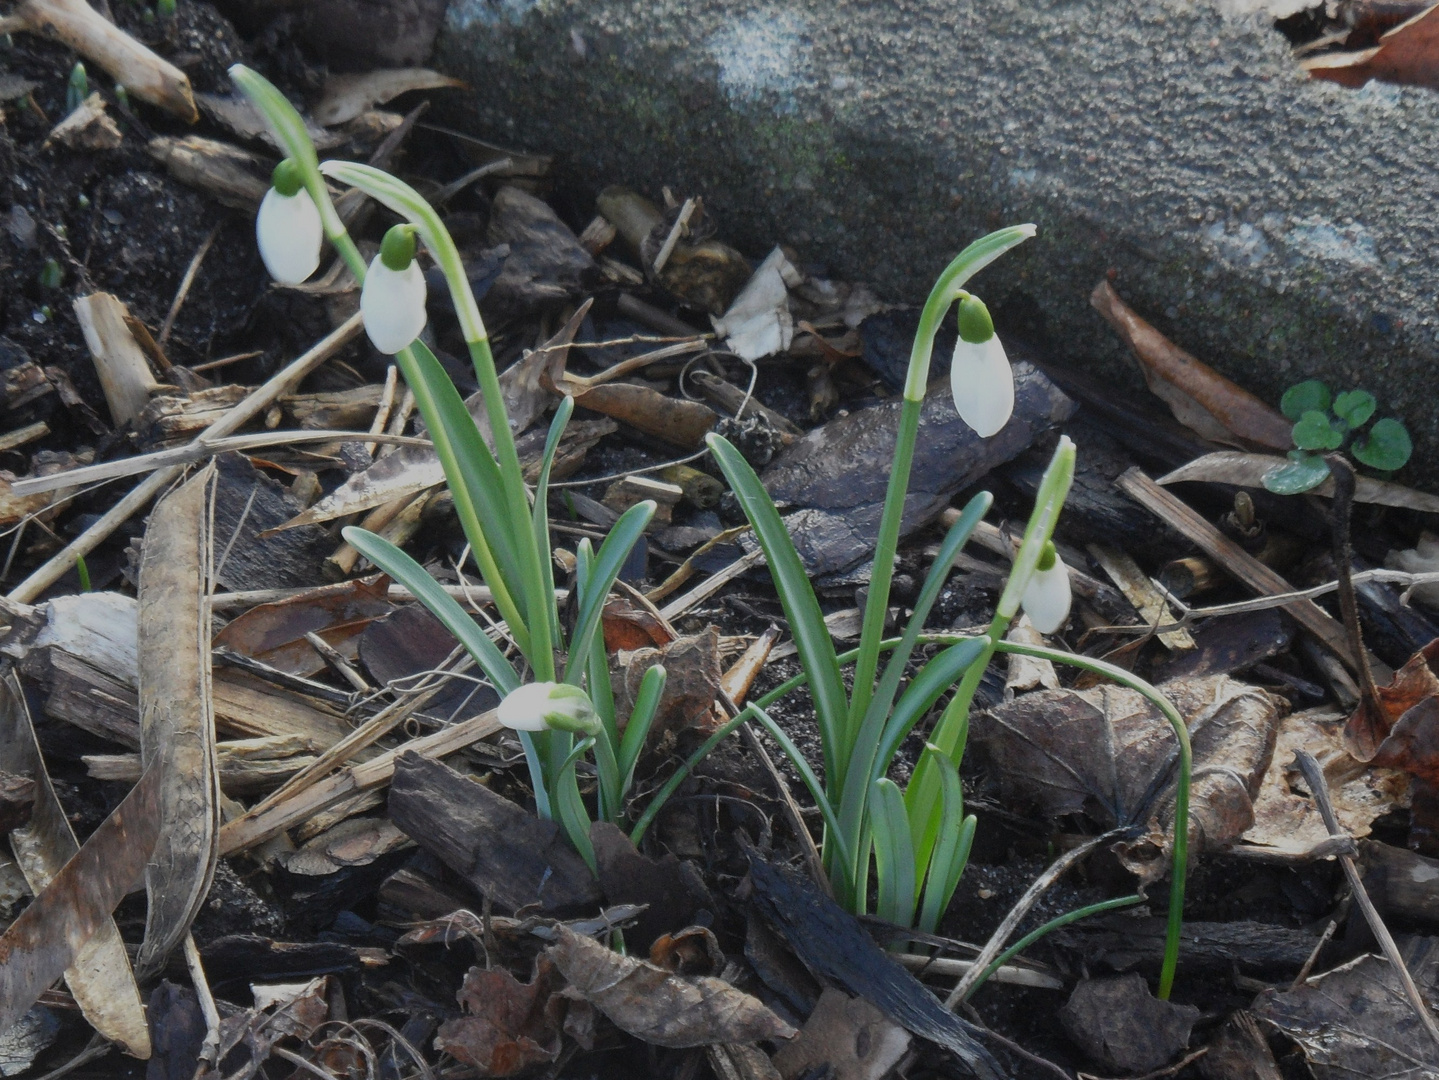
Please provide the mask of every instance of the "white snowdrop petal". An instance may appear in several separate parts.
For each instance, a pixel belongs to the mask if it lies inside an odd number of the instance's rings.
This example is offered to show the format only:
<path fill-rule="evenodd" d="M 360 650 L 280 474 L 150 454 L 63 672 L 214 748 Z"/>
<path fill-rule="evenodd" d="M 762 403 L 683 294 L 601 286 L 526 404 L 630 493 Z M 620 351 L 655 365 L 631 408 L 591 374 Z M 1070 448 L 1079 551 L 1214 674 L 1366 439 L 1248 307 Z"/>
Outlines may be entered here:
<path fill-rule="evenodd" d="M 360 305 L 367 334 L 377 350 L 386 354 L 394 354 L 408 346 L 419 336 L 427 321 L 425 280 L 417 262 L 413 261 L 402 271 L 391 270 L 378 255 L 371 263 L 362 289 Z"/>
<path fill-rule="evenodd" d="M 1036 629 L 1042 634 L 1053 634 L 1062 628 L 1068 620 L 1071 604 L 1071 592 L 1068 570 L 1062 560 L 1056 558 L 1054 565 L 1047 570 L 1036 570 L 1024 592 L 1021 603 L 1024 611 Z"/>
<path fill-rule="evenodd" d="M 549 730 L 545 717 L 549 709 L 549 693 L 556 683 L 546 682 L 536 682 L 522 685 L 506 696 L 498 706 L 496 717 L 501 724 L 513 730 L 532 731 Z"/>
<path fill-rule="evenodd" d="M 1015 390 L 1012 370 L 999 337 L 995 335 L 985 342 L 978 344 L 957 340 L 951 370 L 951 383 L 956 410 L 964 421 L 982 437 L 988 438 L 1001 430 L 1008 422 L 1013 412 Z"/>
<path fill-rule="evenodd" d="M 302 189 L 292 196 L 284 196 L 272 187 L 263 198 L 256 220 L 257 245 L 266 269 L 275 280 L 284 284 L 299 284 L 310 276 L 319 265 L 323 233 L 319 212 L 307 191 Z"/>

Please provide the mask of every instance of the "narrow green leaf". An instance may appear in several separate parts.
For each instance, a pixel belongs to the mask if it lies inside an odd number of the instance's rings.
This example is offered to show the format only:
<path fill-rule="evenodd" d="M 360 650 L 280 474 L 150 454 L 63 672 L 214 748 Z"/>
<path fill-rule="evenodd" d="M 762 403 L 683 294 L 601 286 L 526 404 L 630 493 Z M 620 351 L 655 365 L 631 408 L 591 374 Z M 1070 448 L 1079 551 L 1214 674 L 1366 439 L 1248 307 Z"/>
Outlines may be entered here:
<path fill-rule="evenodd" d="M 967 672 L 986 652 L 984 639 L 971 639 L 945 649 L 926 664 L 900 698 L 885 728 L 876 759 L 875 770 L 893 759 L 901 744 L 916 724 L 929 710 L 943 693 Z"/>
<path fill-rule="evenodd" d="M 551 627 L 550 640 L 557 643 L 560 639 L 558 620 L 558 606 L 555 600 L 553 568 L 553 556 L 550 549 L 548 502 L 549 486 L 554 458 L 574 409 L 574 398 L 565 394 L 557 408 L 548 433 L 536 486 L 532 517 L 532 533 L 541 574 L 541 596 L 536 598 L 536 607 L 542 607 Z M 527 609 L 531 623 L 538 617 L 540 612 Z"/>
<path fill-rule="evenodd" d="M 1395 471 L 1408 462 L 1413 452 L 1413 443 L 1408 431 L 1400 421 L 1388 417 L 1376 422 L 1363 439 L 1356 441 L 1351 449 L 1355 458 L 1371 468 L 1383 471 Z"/>
<path fill-rule="evenodd" d="M 497 647 L 455 600 L 449 596 L 426 570 L 406 553 L 388 541 L 364 529 L 349 527 L 343 530 L 344 538 L 361 554 L 409 590 L 467 649 L 502 697 L 513 691 L 520 681 L 514 669 Z"/>
<path fill-rule="evenodd" d="M 654 664 L 647 670 L 641 680 L 634 704 L 619 747 L 618 758 L 623 790 L 627 795 L 632 783 L 634 772 L 653 722 L 667 681 L 667 671 L 662 665 Z"/>
<path fill-rule="evenodd" d="M 837 790 L 842 790 L 846 761 L 839 760 L 847 718 L 848 704 L 832 640 L 809 578 L 774 504 L 752 468 L 726 439 L 713 434 L 706 437 L 706 443 L 734 492 L 764 552 L 802 664 L 808 674 L 822 745 L 827 780 Z"/>
<path fill-rule="evenodd" d="M 848 887 L 849 878 L 847 868 L 852 865 L 852 854 L 848 849 L 846 837 L 840 831 L 838 817 L 823 787 L 806 758 L 782 728 L 761 708 L 751 705 L 744 712 L 752 712 L 755 717 L 766 729 L 799 774 L 826 823 L 830 838 L 835 842 L 838 849 L 838 865 L 846 868 L 844 887 Z"/>
<path fill-rule="evenodd" d="M 874 781 L 871 797 L 873 837 L 878 893 L 876 912 L 880 918 L 896 925 L 908 927 L 913 924 L 916 899 L 915 862 L 908 818 L 900 789 L 886 777 Z"/>
<path fill-rule="evenodd" d="M 631 507 L 615 522 L 597 553 L 592 573 L 586 583 L 584 595 L 579 598 L 579 610 L 562 681 L 573 682 L 584 664 L 588 662 L 589 651 L 600 626 L 604 603 L 624 563 L 655 512 L 656 503 L 646 500 Z"/>
<path fill-rule="evenodd" d="M 1284 416 L 1292 421 L 1298 421 L 1303 414 L 1310 411 L 1324 411 L 1329 409 L 1331 402 L 1331 392 L 1327 385 L 1318 380 L 1307 380 L 1289 388 L 1282 397 L 1280 408 Z"/>
<path fill-rule="evenodd" d="M 560 823 L 564 827 L 571 842 L 593 873 L 598 873 L 596 857 L 589 834 L 591 822 L 578 789 L 574 767 L 571 763 L 567 768 L 559 770 L 555 783 L 556 791 L 552 794 Z"/>
<path fill-rule="evenodd" d="M 937 755 L 935 759 L 941 772 L 943 817 L 948 827 L 941 830 L 932 852 L 927 870 L 917 866 L 915 875 L 925 881 L 923 900 L 918 925 L 923 930 L 934 933 L 948 905 L 966 864 L 977 825 L 977 819 L 972 815 L 964 817 L 962 788 L 957 767 L 945 755 Z M 962 824 L 954 829 L 956 821 Z"/>

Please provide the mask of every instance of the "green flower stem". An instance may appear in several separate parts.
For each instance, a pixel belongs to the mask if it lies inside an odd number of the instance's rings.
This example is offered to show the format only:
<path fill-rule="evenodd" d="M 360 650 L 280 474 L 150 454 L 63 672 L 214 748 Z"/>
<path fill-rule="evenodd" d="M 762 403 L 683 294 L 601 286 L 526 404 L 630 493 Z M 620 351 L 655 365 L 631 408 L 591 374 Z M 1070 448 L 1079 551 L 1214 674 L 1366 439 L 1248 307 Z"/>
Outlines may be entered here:
<path fill-rule="evenodd" d="M 1053 533 L 1073 479 L 1076 455 L 1074 444 L 1062 435 L 1037 491 L 1035 505 L 1009 577 L 985 637 L 987 644 L 984 652 L 966 672 L 958 690 L 933 731 L 930 742 L 919 761 L 905 793 L 913 836 L 917 868 L 921 876 L 929 863 L 942 823 L 941 784 L 933 757 L 937 751 L 953 758 L 960 744 L 961 732 L 967 729 L 969 710 L 984 672 L 1019 609 L 1021 598 Z"/>
<path fill-rule="evenodd" d="M 1188 855 L 1187 850 L 1190 793 L 1192 778 L 1192 750 L 1187 726 L 1173 703 L 1151 684 L 1118 666 L 1099 660 L 1045 647 L 1006 641 L 998 645 L 999 651 L 1023 655 L 1065 664 L 1098 674 L 1140 693 L 1156 707 L 1170 724 L 1178 744 L 1178 775 L 1175 794 L 1171 886 L 1165 948 L 1157 997 L 1166 1001 L 1171 993 L 1177 964 L 1182 926 Z"/>
<path fill-rule="evenodd" d="M 1036 234 L 1035 225 L 1022 225 L 996 231 L 968 245 L 940 275 L 923 308 L 909 363 L 896 446 L 876 546 L 869 592 L 867 597 L 846 733 L 846 751 L 854 742 L 872 697 L 878 663 L 878 644 L 883 635 L 893 571 L 925 391 L 928 384 L 934 341 L 940 324 L 969 278 L 1012 248 Z M 835 791 L 843 789 L 843 774 L 831 780 Z M 848 761 L 848 752 L 839 755 L 843 763 Z"/>
<path fill-rule="evenodd" d="M 318 158 L 302 117 L 274 85 L 250 68 L 236 64 L 230 69 L 231 78 L 261 113 L 275 139 L 300 170 L 305 187 L 320 214 L 323 230 L 357 281 L 363 285 L 368 267 L 335 209 L 319 167 Z M 480 570 L 494 598 L 497 607 L 524 654 L 530 655 L 530 638 L 525 618 L 520 613 L 486 543 L 475 506 L 466 489 L 453 445 L 444 436 L 439 410 L 414 348 L 409 346 L 396 355 L 397 364 L 416 397 L 416 401 L 432 437 L 453 494 L 457 512 Z"/>
<path fill-rule="evenodd" d="M 1053 931 L 1083 918 L 1139 903 L 1145 898 L 1141 895 L 1135 894 L 1088 905 L 1052 919 L 1024 936 L 997 956 L 985 969 L 970 987 L 963 1000 L 968 1000 L 983 983 L 1013 958 L 1033 943 Z"/>
<path fill-rule="evenodd" d="M 478 379 L 495 449 L 495 455 L 510 512 L 508 521 L 494 523 L 494 527 L 509 529 L 520 564 L 520 594 L 525 600 L 531 648 L 525 653 L 538 681 L 551 681 L 555 679 L 554 639 L 550 630 L 558 622 L 553 591 L 544 596 L 544 575 L 533 536 L 528 534 L 531 517 L 530 503 L 486 331 L 458 250 L 438 214 L 412 187 L 374 167 L 350 162 L 326 161 L 321 172 L 349 186 L 356 187 L 415 225 L 420 237 L 445 276 Z"/>

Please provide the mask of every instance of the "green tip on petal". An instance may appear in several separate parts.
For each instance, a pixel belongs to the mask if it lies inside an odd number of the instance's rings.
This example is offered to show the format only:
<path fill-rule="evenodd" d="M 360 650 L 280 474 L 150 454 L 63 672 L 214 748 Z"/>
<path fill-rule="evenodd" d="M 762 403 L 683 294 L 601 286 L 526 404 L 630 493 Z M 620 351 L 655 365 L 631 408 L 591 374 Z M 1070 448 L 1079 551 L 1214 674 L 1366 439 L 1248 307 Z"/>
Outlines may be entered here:
<path fill-rule="evenodd" d="M 416 250 L 416 228 L 412 225 L 400 224 L 388 229 L 381 246 L 380 257 L 384 265 L 395 272 L 406 270 L 414 259 Z"/>
<path fill-rule="evenodd" d="M 975 296 L 965 295 L 960 299 L 958 307 L 958 325 L 960 338 L 964 341 L 973 344 L 981 344 L 990 340 L 995 335 L 992 320 L 985 304 Z"/>
<path fill-rule="evenodd" d="M 284 158 L 275 168 L 272 174 L 272 185 L 279 194 L 288 197 L 294 197 L 303 186 L 303 173 L 299 165 L 292 158 Z"/>
<path fill-rule="evenodd" d="M 1037 571 L 1047 571 L 1053 568 L 1058 558 L 1057 550 L 1053 541 L 1046 541 L 1036 566 Z"/>

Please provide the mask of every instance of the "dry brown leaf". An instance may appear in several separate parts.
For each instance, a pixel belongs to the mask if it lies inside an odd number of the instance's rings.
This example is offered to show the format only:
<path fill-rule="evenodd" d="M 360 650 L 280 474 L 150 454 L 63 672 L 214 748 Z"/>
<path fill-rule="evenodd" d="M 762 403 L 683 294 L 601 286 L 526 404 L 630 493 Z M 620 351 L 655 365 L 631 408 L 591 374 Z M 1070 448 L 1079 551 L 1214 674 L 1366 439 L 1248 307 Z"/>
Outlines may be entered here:
<path fill-rule="evenodd" d="M 1126 305 L 1107 281 L 1100 281 L 1090 296 L 1091 305 L 1108 321 L 1134 353 L 1151 392 L 1166 402 L 1179 421 L 1206 439 L 1219 442 L 1287 451 L 1292 445 L 1292 424 L 1284 416 L 1173 343 Z"/>
<path fill-rule="evenodd" d="M 1301 65 L 1312 77 L 1330 80 L 1352 88 L 1361 87 L 1371 80 L 1439 89 L 1439 5 L 1434 5 L 1385 33 L 1376 47 L 1349 52 L 1324 54 L 1301 61 Z"/>
<path fill-rule="evenodd" d="M 161 834 L 145 876 L 148 902 L 145 936 L 135 962 L 138 972 L 154 975 L 186 934 L 209 889 L 218 857 L 219 797 L 211 675 L 210 618 L 207 588 L 211 572 L 211 527 L 215 471 L 210 465 L 157 504 L 146 531 L 139 573 L 139 691 L 142 765 L 161 772 Z"/>
<path fill-rule="evenodd" d="M 1330 836 L 1294 763 L 1294 750 L 1304 749 L 1315 756 L 1324 771 L 1337 815 L 1346 833 L 1357 838 L 1368 837 L 1373 820 L 1397 807 L 1408 805 L 1409 776 L 1397 770 L 1366 765 L 1350 755 L 1343 745 L 1343 715 L 1326 709 L 1312 709 L 1282 719 L 1271 764 L 1263 780 L 1254 807 L 1254 824 L 1244 833 L 1243 842 L 1279 852 L 1300 855 Z"/>
<path fill-rule="evenodd" d="M 615 695 L 616 714 L 623 730 L 633 709 L 641 682 L 648 669 L 656 664 L 664 665 L 667 678 L 649 737 L 653 740 L 666 731 L 694 728 L 706 730 L 710 727 L 715 698 L 721 676 L 718 633 L 712 626 L 699 634 L 676 639 L 660 649 L 642 648 L 630 652 L 622 651 L 615 657 L 612 673 Z"/>
<path fill-rule="evenodd" d="M 40 894 L 80 846 L 49 780 L 20 687 L 9 678 L 0 684 L 0 758 L 8 767 L 33 778 L 34 801 L 28 824 L 9 833 L 10 847 L 32 893 Z M 119 1044 L 124 1051 L 143 1060 L 151 1055 L 151 1044 L 144 1008 L 121 936 L 112 918 L 107 917 L 97 923 L 94 936 L 79 949 L 64 976 L 86 1020 L 104 1037 Z"/>
<path fill-rule="evenodd" d="M 0 937 L 0 1032 L 9 1030 L 39 998 L 40 994 L 78 960 L 85 945 L 108 925 L 114 909 L 143 874 L 159 834 L 160 771 L 152 768 Z"/>
<path fill-rule="evenodd" d="M 1175 739 L 1169 723 L 1140 693 L 1126 688 L 1104 686 L 1082 691 L 1062 690 L 1030 693 L 974 718 L 974 736 L 995 764 L 1006 807 L 1047 817 L 1083 813 L 1103 826 L 1148 824 L 1152 842 L 1131 847 L 1126 857 L 1131 869 L 1147 878 L 1164 873 L 1163 845 L 1168 843 L 1166 819 L 1173 801 Z M 1187 721 L 1194 753 L 1189 842 L 1195 852 L 1224 848 L 1254 824 L 1253 802 L 1271 760 L 1282 700 L 1222 675 L 1203 678 L 1171 680 L 1160 688 Z"/>
<path fill-rule="evenodd" d="M 534 1065 L 555 1061 L 561 1049 L 563 1001 L 555 996 L 565 984 L 550 959 L 543 954 L 537 957 L 531 982 L 522 984 L 503 968 L 486 969 L 471 967 L 457 996 L 465 1014 L 440 1025 L 434 1047 L 473 1067 L 484 1077 L 510 1077 Z"/>
<path fill-rule="evenodd" d="M 560 925 L 556 927 L 557 943 L 546 951 L 570 983 L 574 993 L 587 1000 L 624 1031 L 651 1044 L 673 1048 L 791 1038 L 796 1031 L 755 998 L 716 978 L 675 976 L 647 962 L 621 955 Z"/>
<path fill-rule="evenodd" d="M 382 68 L 359 74 L 330 75 L 326 80 L 322 98 L 314 107 L 313 116 L 316 122 L 327 127 L 343 124 L 359 116 L 377 104 L 383 104 L 404 93 L 416 90 L 447 88 L 464 88 L 466 84 L 459 80 L 424 68 Z"/>
<path fill-rule="evenodd" d="M 1299 1044 L 1316 1080 L 1351 1080 L 1358 1077 L 1382 1077 L 1386 1080 L 1429 1080 L 1439 1074 L 1439 1054 L 1422 1024 L 1418 1023 L 1395 970 L 1383 957 L 1367 954 L 1287 991 L 1272 989 L 1262 992 L 1251 1009 L 1257 1018 L 1279 1030 Z M 1439 938 L 1415 937 L 1403 942 L 1401 955 L 1422 995 L 1431 1001 L 1439 984 Z"/>
<path fill-rule="evenodd" d="M 1184 482 L 1209 482 L 1256 488 L 1262 487 L 1264 474 L 1275 467 L 1289 463 L 1287 458 L 1256 453 L 1228 451 L 1218 451 L 1193 460 L 1159 479 L 1157 483 L 1167 485 Z M 1439 496 L 1389 482 L 1356 476 L 1355 501 L 1404 508 L 1439 514 Z M 1334 484 L 1331 478 L 1308 493 L 1325 497 L 1333 497 Z"/>
<path fill-rule="evenodd" d="M 380 576 L 321 587 L 275 603 L 258 605 L 231 621 L 215 637 L 214 646 L 227 648 L 294 675 L 309 676 L 325 668 L 325 663 L 304 635 L 312 631 L 352 660 L 357 653 L 359 636 L 376 619 L 391 612 L 395 607 L 388 599 L 389 578 Z"/>

